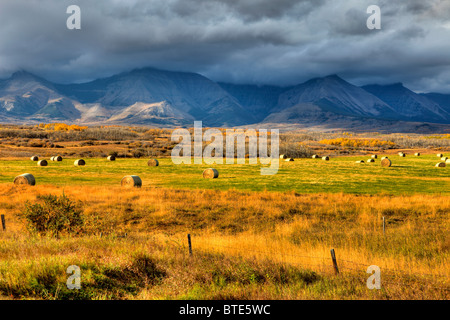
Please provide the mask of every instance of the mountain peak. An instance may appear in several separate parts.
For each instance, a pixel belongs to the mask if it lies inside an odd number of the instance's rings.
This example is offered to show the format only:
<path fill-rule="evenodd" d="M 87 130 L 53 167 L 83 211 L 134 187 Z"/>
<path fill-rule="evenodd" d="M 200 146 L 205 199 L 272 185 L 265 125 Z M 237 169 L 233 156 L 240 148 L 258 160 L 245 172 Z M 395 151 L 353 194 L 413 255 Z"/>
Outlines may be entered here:
<path fill-rule="evenodd" d="M 14 80 L 33 80 L 40 79 L 40 78 L 33 74 L 25 70 L 20 70 L 13 73 L 10 78 Z"/>
<path fill-rule="evenodd" d="M 152 73 L 171 74 L 196 74 L 194 73 L 189 72 L 173 71 L 160 69 L 153 67 L 149 66 L 147 67 L 137 68 L 130 71 L 129 74 L 143 74 Z"/>
<path fill-rule="evenodd" d="M 163 71 L 152 67 L 144 67 L 142 68 L 137 68 L 130 71 L 128 72 L 133 74 L 138 73 L 146 73 L 148 72 Z"/>
<path fill-rule="evenodd" d="M 395 88 L 404 88 L 404 86 L 402 82 L 396 82 L 398 83 L 393 83 L 387 86 L 389 86 Z"/>
<path fill-rule="evenodd" d="M 332 75 L 328 75 L 323 78 L 326 79 L 335 80 L 344 81 L 343 79 L 336 74 L 330 74 Z"/>
<path fill-rule="evenodd" d="M 343 83 L 347 83 L 347 82 L 336 74 L 332 74 L 330 75 L 326 75 L 328 76 L 314 78 L 305 82 L 305 83 L 309 84 L 313 83 L 318 84 L 324 84 Z"/>
<path fill-rule="evenodd" d="M 291 107 L 299 106 L 308 104 L 317 106 L 321 112 L 330 112 L 343 115 L 354 115 L 366 117 L 381 117 L 381 115 L 389 115 L 394 112 L 389 106 L 373 95 L 349 83 L 335 74 L 332 74 L 327 76 L 310 80 L 297 86 L 281 95 L 278 100 L 278 105 L 276 110 L 285 110 Z"/>

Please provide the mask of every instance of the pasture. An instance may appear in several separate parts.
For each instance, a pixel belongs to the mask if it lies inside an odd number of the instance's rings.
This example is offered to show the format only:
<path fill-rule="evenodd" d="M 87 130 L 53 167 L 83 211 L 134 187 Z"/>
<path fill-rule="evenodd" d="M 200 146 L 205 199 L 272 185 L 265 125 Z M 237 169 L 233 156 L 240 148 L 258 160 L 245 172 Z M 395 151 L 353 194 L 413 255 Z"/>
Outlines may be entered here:
<path fill-rule="evenodd" d="M 115 161 L 109 161 L 105 158 L 86 158 L 86 166 L 77 167 L 73 165 L 75 159 L 65 158 L 60 162 L 49 161 L 47 167 L 38 167 L 35 162 L 22 159 L 0 160 L 1 172 L 0 183 L 11 183 L 14 177 L 23 173 L 30 173 L 34 175 L 39 185 L 72 186 L 85 185 L 106 187 L 119 185 L 122 178 L 127 175 L 138 175 L 143 181 L 143 188 L 160 187 L 178 189 L 201 189 L 259 191 L 294 191 L 300 193 L 336 193 L 340 192 L 358 194 L 388 194 L 395 195 L 420 193 L 425 194 L 450 194 L 450 167 L 436 168 L 435 164 L 441 161 L 435 154 L 424 154 L 419 157 L 409 155 L 403 158 L 395 154 L 388 154 L 393 163 L 391 167 L 385 168 L 380 166 L 381 156 L 372 163 L 367 162 L 370 156 L 331 157 L 329 161 L 318 159 L 296 159 L 292 162 L 280 161 L 278 173 L 271 176 L 261 176 L 260 171 L 261 165 L 251 165 L 247 163 L 229 165 L 225 164 L 201 165 L 173 164 L 170 158 L 159 159 L 160 164 L 156 167 L 147 166 L 148 159 L 119 158 Z M 214 166 L 219 172 L 219 179 L 202 179 L 202 170 Z M 364 164 L 355 164 L 356 160 L 366 160 Z"/>
<path fill-rule="evenodd" d="M 307 158 L 286 162 L 281 160 L 278 175 L 260 176 L 260 165 L 174 165 L 169 158 L 159 158 L 159 167 L 146 166 L 148 159 L 118 158 L 114 162 L 103 158 L 86 158 L 86 166 L 74 166 L 74 158 L 65 158 L 59 162 L 49 161 L 48 167 L 39 167 L 30 159 L 12 158 L 0 160 L 0 213 L 6 217 L 6 231 L 0 231 L 0 294 L 3 299 L 434 299 L 448 299 L 450 295 L 449 269 L 450 261 L 450 180 L 449 167 L 435 168 L 438 159 L 435 153 L 401 157 L 391 151 L 392 167 L 386 168 L 380 166 L 381 152 L 374 163 L 355 164 L 357 160 L 368 160 L 370 155 L 331 157 L 329 161 Z M 75 235 L 62 234 L 58 237 L 29 233 L 21 216 L 27 203 L 38 203 L 48 194 L 67 196 L 83 209 L 83 231 Z M 81 266 L 81 290 L 66 289 L 66 268 L 71 265 Z M 366 268 L 376 264 L 381 268 L 382 290 L 368 290 Z M 142 188 L 124 188 L 119 185 L 125 175 L 138 175 L 142 180 Z M 14 176 L 30 172 L 36 179 L 36 186 L 13 185 Z M 202 171 L 212 166 L 219 171 L 218 179 L 202 179 Z M 331 247 L 336 251 L 339 274 L 333 268 L 330 256 Z M 187 233 L 192 235 L 193 255 L 188 254 Z M 384 233 L 382 223 L 383 216 L 387 224 Z"/>

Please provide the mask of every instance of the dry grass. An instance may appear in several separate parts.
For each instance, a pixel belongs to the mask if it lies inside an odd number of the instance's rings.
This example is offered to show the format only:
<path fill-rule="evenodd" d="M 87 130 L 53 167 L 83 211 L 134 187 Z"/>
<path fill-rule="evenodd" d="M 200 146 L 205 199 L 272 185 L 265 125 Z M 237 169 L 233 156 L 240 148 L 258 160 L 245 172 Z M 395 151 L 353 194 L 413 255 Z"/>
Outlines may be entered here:
<path fill-rule="evenodd" d="M 263 178 L 250 165 L 219 166 L 220 179 L 199 179 L 202 170 L 208 167 L 173 166 L 167 158 L 174 145 L 170 138 L 171 130 L 130 127 L 100 127 L 68 132 L 27 127 L 3 126 L 0 130 L 0 155 L 3 161 L 3 182 L 0 186 L 0 213 L 6 217 L 6 232 L 0 231 L 0 299 L 331 299 L 450 299 L 449 269 L 450 261 L 450 201 L 447 171 L 434 168 L 437 152 L 450 152 L 450 141 L 446 135 L 431 136 L 411 134 L 287 132 L 280 135 L 280 152 L 296 159 L 293 163 L 281 163 L 280 172 L 269 180 Z M 63 193 L 83 206 L 84 230 L 80 236 L 62 236 L 58 239 L 29 234 L 23 221 L 19 217 L 27 201 L 34 203 L 43 195 Z M 82 270 L 82 290 L 66 290 L 66 267 L 77 264 Z M 374 154 L 386 155 L 395 160 L 390 169 L 374 165 L 355 166 L 355 160 L 367 158 Z M 382 290 L 367 290 L 368 265 L 378 265 L 381 269 Z M 145 182 L 141 188 L 122 188 L 119 182 L 122 176 L 137 171 Z M 39 182 L 37 186 L 15 185 L 11 182 L 18 173 L 35 171 Z M 48 159 L 53 154 L 61 154 L 65 160 L 40 169 L 28 159 L 33 155 Z M 340 274 L 334 275 L 330 257 L 331 247 L 336 251 Z M 73 158 L 89 158 L 87 167 L 73 167 Z M 157 169 L 147 167 L 147 158 L 162 158 Z M 331 157 L 328 163 L 308 159 L 314 154 Z M 186 236 L 192 235 L 193 256 L 189 256 Z M 423 156 L 401 158 L 395 155 L 400 151 L 410 155 L 420 152 Z M 106 157 L 113 154 L 118 158 L 117 163 L 106 162 Z M 382 229 L 382 217 L 386 219 L 386 235 Z M 330 144 L 320 143 L 325 140 L 339 142 Z"/>
<path fill-rule="evenodd" d="M 55 153 L 55 147 L 63 158 L 72 157 L 82 158 L 99 157 L 105 157 L 111 153 L 115 153 L 117 157 L 137 157 L 169 157 L 175 143 L 171 139 L 172 129 L 151 129 L 144 127 L 111 126 L 93 127 L 77 131 L 48 130 L 32 126 L 1 125 L 0 130 L 0 157 L 30 157 L 35 154 L 44 157 L 49 157 Z M 364 154 L 368 152 L 387 152 L 396 148 L 410 151 L 426 153 L 432 151 L 448 152 L 450 148 L 450 140 L 448 134 L 436 135 L 414 134 L 384 134 L 375 132 L 359 133 L 342 132 L 328 133 L 297 130 L 280 134 L 280 153 L 292 158 L 309 158 L 314 154 L 325 154 L 333 156 L 352 154 Z M 220 129 L 223 133 L 226 129 Z M 208 143 L 204 141 L 204 146 Z"/>
<path fill-rule="evenodd" d="M 199 190 L 190 191 L 159 188 L 128 189 L 79 186 L 69 187 L 0 185 L 0 211 L 7 216 L 7 232 L 0 234 L 0 272 L 6 273 L 7 266 L 15 265 L 16 271 L 11 271 L 6 284 L 0 282 L 0 291 L 15 287 L 14 283 L 23 285 L 20 278 L 25 272 L 28 278 L 36 274 L 38 269 L 27 274 L 24 268 L 33 262 L 50 270 L 59 269 L 71 264 L 80 264 L 89 270 L 91 275 L 114 266 L 124 271 L 134 261 L 133 255 L 146 252 L 167 275 L 157 286 L 143 286 L 135 292 L 128 291 L 115 298 L 138 299 L 171 298 L 219 299 L 302 299 L 370 298 L 383 299 L 449 299 L 450 285 L 448 278 L 450 251 L 449 227 L 450 197 L 434 195 L 390 196 L 363 196 L 344 194 L 300 194 L 293 192 L 250 192 Z M 16 217 L 27 200 L 34 201 L 38 195 L 63 193 L 84 204 L 85 234 L 78 238 L 55 239 L 30 237 L 25 231 L 23 223 Z M 365 288 L 367 266 L 374 264 L 381 267 L 383 291 L 374 292 Z M 335 249 L 341 273 L 338 277 L 334 276 L 330 257 L 330 247 Z M 90 277 L 93 295 L 97 298 L 111 298 L 111 292 L 98 290 Z M 186 233 L 192 234 L 194 258 L 187 257 Z M 381 223 L 383 215 L 387 222 L 387 233 L 383 236 Z M 66 275 L 57 273 L 56 279 L 65 279 Z M 278 276 L 296 280 L 276 280 Z M 127 232 L 128 238 L 119 238 Z"/>

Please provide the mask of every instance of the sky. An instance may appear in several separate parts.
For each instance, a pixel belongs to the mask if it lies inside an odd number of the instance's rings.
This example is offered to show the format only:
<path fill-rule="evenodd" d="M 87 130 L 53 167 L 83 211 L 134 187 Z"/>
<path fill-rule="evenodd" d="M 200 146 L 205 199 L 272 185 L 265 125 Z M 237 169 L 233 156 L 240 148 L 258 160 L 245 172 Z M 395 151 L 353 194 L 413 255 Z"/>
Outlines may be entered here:
<path fill-rule="evenodd" d="M 450 93 L 450 0 L 217 0 L 0 0 L 0 78 L 6 78 L 18 70 L 26 70 L 58 83 L 83 82 L 147 66 L 168 70 L 199 73 L 215 81 L 245 84 L 295 85 L 315 77 L 337 74 L 355 85 L 401 83 L 417 92 L 435 92 Z M 81 10 L 81 30 L 69 30 L 65 24 L 70 15 L 65 12 L 70 5 L 78 5 Z M 378 5 L 381 11 L 381 29 L 369 30 L 365 24 L 370 15 L 367 11 L 368 5 Z"/>

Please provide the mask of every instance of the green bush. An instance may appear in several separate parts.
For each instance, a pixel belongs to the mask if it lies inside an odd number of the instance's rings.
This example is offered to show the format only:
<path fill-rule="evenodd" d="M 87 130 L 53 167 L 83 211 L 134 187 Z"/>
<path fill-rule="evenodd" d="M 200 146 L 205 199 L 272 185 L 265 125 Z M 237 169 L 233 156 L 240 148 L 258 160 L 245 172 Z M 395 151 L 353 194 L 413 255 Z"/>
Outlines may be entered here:
<path fill-rule="evenodd" d="M 34 203 L 26 202 L 24 211 L 21 216 L 26 220 L 28 230 L 32 233 L 37 233 L 41 235 L 49 235 L 58 237 L 61 234 L 78 234 L 83 230 L 84 222 L 81 206 L 75 203 L 63 194 L 62 196 L 57 196 L 49 194 L 51 195 L 37 196 L 38 203 Z"/>

